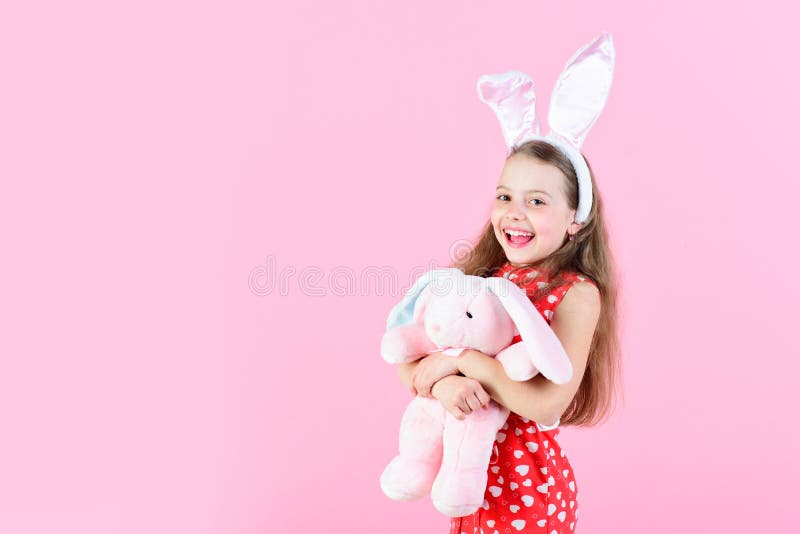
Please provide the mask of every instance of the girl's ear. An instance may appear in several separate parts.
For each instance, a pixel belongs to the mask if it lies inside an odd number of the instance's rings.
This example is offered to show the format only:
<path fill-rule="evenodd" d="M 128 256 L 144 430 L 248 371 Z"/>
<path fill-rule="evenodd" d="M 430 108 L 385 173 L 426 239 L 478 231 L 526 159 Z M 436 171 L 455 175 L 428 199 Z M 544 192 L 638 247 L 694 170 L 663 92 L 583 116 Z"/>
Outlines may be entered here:
<path fill-rule="evenodd" d="M 568 233 L 571 235 L 575 235 L 584 225 L 584 223 L 578 223 L 572 222 L 568 227 Z"/>
<path fill-rule="evenodd" d="M 446 281 L 458 274 L 464 275 L 460 270 L 453 268 L 448 268 L 444 269 L 432 270 L 419 277 L 400 302 L 393 307 L 387 319 L 387 331 L 398 326 L 415 322 L 420 314 L 424 313 L 424 302 L 420 309 L 419 315 L 416 311 L 416 304 L 418 299 L 426 288 L 433 282 Z"/>
<path fill-rule="evenodd" d="M 505 278 L 493 277 L 485 279 L 489 289 L 495 294 L 514 322 L 536 369 L 547 378 L 557 384 L 565 384 L 571 380 L 573 371 L 571 362 L 557 337 L 545 320 L 535 308 L 523 290 Z"/>

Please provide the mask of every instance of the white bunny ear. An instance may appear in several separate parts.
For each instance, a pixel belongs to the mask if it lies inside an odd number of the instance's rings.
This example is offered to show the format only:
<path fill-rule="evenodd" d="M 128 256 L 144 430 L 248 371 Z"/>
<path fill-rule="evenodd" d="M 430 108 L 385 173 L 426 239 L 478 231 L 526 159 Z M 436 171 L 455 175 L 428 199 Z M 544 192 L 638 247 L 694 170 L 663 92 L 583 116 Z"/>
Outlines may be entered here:
<path fill-rule="evenodd" d="M 410 323 L 414 321 L 414 310 L 416 302 L 423 290 L 430 284 L 438 281 L 447 282 L 453 277 L 459 274 L 463 275 L 461 270 L 454 268 L 447 268 L 428 271 L 420 276 L 408 291 L 401 301 L 393 307 L 387 319 L 387 331 L 399 326 Z"/>
<path fill-rule="evenodd" d="M 522 139 L 539 133 L 539 126 L 536 116 L 535 103 L 536 99 L 533 81 L 527 74 L 519 71 L 510 71 L 500 74 L 483 75 L 479 78 L 477 86 L 479 98 L 493 109 L 501 125 L 506 144 L 510 149 Z"/>
<path fill-rule="evenodd" d="M 560 76 L 552 93 L 548 118 L 548 123 L 551 131 L 547 136 L 557 136 L 579 150 L 587 134 L 604 108 L 610 89 L 613 77 L 615 54 L 611 33 L 604 32 L 575 53 L 567 63 Z"/>
<path fill-rule="evenodd" d="M 516 325 L 535 366 L 541 374 L 556 384 L 565 384 L 571 380 L 573 371 L 571 362 L 559 340 L 545 320 L 535 308 L 524 291 L 511 281 L 500 277 L 491 277 L 486 279 L 487 288 L 494 293 L 509 314 Z"/>

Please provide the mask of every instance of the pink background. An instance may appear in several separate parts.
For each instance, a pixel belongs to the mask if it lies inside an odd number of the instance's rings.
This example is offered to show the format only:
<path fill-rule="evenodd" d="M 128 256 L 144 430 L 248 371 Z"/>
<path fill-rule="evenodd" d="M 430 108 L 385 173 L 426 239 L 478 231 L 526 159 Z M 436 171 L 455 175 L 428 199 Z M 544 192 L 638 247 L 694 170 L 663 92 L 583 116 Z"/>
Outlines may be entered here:
<path fill-rule="evenodd" d="M 545 116 L 551 88 L 571 53 L 605 29 L 614 35 L 618 61 L 611 99 L 583 147 L 603 193 L 621 276 L 625 399 L 608 425 L 561 432 L 581 490 L 580 532 L 795 532 L 797 461 L 798 350 L 793 346 L 799 294 L 794 264 L 798 227 L 790 201 L 797 198 L 797 15 L 787 2 L 766 1 L 734 7 L 730 2 L 504 2 L 503 11 L 465 2 L 227 2 L 18 2 L 0 7 L 0 232 L 2 236 L 0 412 L 0 531 L 7 533 L 445 533 L 448 523 L 427 500 L 397 504 L 380 493 L 378 475 L 395 451 L 399 420 L 409 396 L 377 350 L 387 312 L 419 269 L 447 263 L 450 248 L 475 235 L 485 220 L 503 159 L 504 143 L 493 113 L 476 99 L 475 82 L 480 74 L 518 68 L 532 74 L 540 89 L 539 113 Z M 272 260 L 275 275 L 295 270 L 284 289 L 269 288 L 263 271 Z M 397 288 L 382 288 L 361 280 L 371 269 L 394 276 Z"/>

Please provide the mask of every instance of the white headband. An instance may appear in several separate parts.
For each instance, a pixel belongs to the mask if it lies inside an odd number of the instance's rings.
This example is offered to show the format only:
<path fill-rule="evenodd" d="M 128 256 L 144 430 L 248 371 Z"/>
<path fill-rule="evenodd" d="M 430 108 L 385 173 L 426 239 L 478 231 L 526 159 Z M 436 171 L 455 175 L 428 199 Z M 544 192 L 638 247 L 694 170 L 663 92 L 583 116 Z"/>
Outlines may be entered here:
<path fill-rule="evenodd" d="M 607 100 L 613 76 L 615 54 L 611 34 L 606 31 L 575 53 L 567 63 L 559 77 L 551 96 L 548 120 L 550 131 L 546 136 L 540 136 L 535 107 L 536 96 L 533 82 L 527 74 L 519 71 L 511 71 L 499 74 L 484 75 L 479 78 L 477 87 L 479 98 L 494 110 L 502 127 L 504 137 L 510 153 L 512 148 L 530 140 L 543 140 L 559 148 L 571 162 L 577 174 L 579 191 L 579 199 L 575 222 L 582 223 L 588 217 L 592 202 L 592 189 L 589 168 L 580 151 L 587 134 L 600 114 Z"/>

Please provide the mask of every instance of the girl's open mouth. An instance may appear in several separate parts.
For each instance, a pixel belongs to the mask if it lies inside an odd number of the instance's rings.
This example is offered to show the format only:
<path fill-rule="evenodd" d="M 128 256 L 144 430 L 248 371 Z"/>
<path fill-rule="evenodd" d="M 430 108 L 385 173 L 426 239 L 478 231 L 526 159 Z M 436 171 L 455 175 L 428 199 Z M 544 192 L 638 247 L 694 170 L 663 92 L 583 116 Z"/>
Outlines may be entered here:
<path fill-rule="evenodd" d="M 530 232 L 506 229 L 503 232 L 507 242 L 511 246 L 517 248 L 523 247 L 529 244 L 534 239 L 534 234 Z"/>

